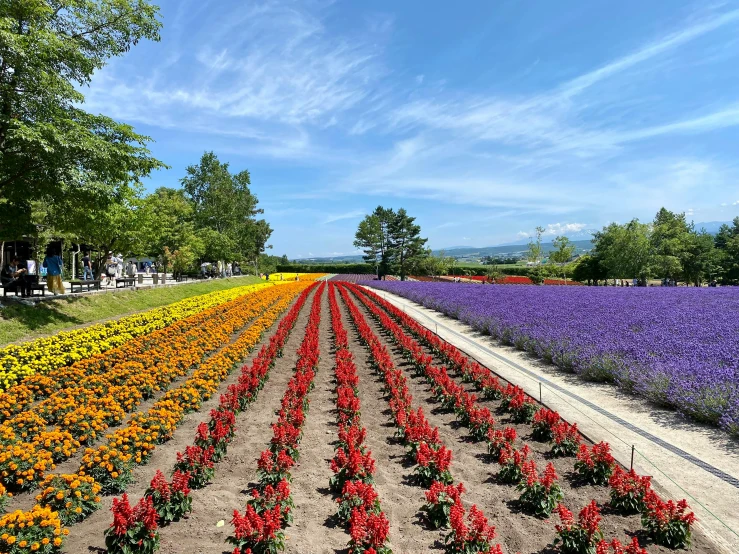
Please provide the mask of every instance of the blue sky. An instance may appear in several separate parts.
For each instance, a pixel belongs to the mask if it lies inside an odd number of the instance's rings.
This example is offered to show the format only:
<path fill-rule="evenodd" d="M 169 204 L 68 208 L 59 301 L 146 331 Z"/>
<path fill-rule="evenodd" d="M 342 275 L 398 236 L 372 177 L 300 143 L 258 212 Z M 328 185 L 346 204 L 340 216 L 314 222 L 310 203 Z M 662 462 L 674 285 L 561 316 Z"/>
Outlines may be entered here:
<path fill-rule="evenodd" d="M 500 1 L 246 2 L 234 0 L 167 0 L 160 3 L 164 26 L 160 43 L 142 43 L 98 73 L 87 93 L 87 108 L 126 121 L 153 138 L 152 152 L 173 168 L 153 175 L 146 187 L 177 186 L 186 166 L 196 162 L 204 150 L 213 150 L 235 170 L 250 169 L 254 189 L 274 230 L 272 253 L 296 257 L 350 254 L 357 222 L 377 205 L 405 207 L 417 220 L 433 248 L 461 245 L 487 246 L 517 240 L 541 224 L 550 238 L 636 217 L 647 220 L 662 206 L 687 213 L 696 221 L 728 220 L 739 214 L 739 3 L 665 1 Z"/>

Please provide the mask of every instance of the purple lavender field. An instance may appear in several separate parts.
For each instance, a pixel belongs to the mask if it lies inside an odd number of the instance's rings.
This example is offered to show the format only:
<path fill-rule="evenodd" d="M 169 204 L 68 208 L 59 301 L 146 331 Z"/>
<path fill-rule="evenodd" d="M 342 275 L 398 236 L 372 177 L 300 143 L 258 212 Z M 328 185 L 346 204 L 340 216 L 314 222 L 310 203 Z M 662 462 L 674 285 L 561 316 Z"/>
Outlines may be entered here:
<path fill-rule="evenodd" d="M 735 435 L 739 435 L 739 288 L 634 288 L 527 286 L 515 287 L 405 282 L 374 282 L 366 283 L 373 287 L 394 293 L 455 318 L 501 341 L 549 361 L 564 370 L 576 373 L 587 380 L 608 381 L 660 404 L 670 406 L 696 420 L 720 426 Z"/>

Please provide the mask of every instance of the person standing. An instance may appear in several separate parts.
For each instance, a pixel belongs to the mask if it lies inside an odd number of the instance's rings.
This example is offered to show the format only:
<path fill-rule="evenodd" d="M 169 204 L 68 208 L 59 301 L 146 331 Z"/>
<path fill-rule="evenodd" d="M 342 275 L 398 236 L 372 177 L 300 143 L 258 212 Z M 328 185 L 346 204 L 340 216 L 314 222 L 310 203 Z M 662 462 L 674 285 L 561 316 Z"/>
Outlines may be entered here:
<path fill-rule="evenodd" d="M 47 268 L 47 288 L 55 295 L 60 294 L 64 294 L 65 290 L 62 283 L 62 271 L 63 263 L 61 257 L 50 248 L 46 251 L 46 256 L 43 262 L 43 267 Z"/>
<path fill-rule="evenodd" d="M 85 252 L 82 259 L 83 269 L 83 280 L 94 280 L 91 261 L 89 254 L 89 252 Z"/>
<path fill-rule="evenodd" d="M 109 251 L 107 257 L 105 264 L 105 275 L 107 279 L 105 286 L 109 286 L 112 281 L 116 276 L 117 268 L 118 263 L 112 251 Z"/>

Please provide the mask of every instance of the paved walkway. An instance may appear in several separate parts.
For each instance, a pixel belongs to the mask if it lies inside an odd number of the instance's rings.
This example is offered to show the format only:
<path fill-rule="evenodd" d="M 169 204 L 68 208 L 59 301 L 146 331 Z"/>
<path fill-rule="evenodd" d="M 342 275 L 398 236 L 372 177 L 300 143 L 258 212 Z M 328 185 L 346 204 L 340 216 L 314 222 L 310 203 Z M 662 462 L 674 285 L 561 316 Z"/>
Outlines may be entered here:
<path fill-rule="evenodd" d="M 522 387 L 531 395 L 558 412 L 568 421 L 577 422 L 583 433 L 594 442 L 605 441 L 610 443 L 615 457 L 626 467 L 630 466 L 634 446 L 634 467 L 639 474 L 652 475 L 654 483 L 666 496 L 677 499 L 687 497 L 703 531 L 717 543 L 717 552 L 739 553 L 739 443 L 720 430 L 686 421 L 672 411 L 659 408 L 641 399 L 624 393 L 611 385 L 586 382 L 532 358 L 512 348 L 502 346 L 488 336 L 481 335 L 465 324 L 398 296 L 382 291 L 375 291 L 444 339 L 480 362 L 508 381 Z"/>
<path fill-rule="evenodd" d="M 4 299 L 0 294 L 0 301 L 18 301 L 35 302 L 68 297 L 76 297 L 118 291 L 165 287 L 204 282 L 208 280 L 196 279 L 189 279 L 186 281 L 175 281 L 169 273 L 163 283 L 160 279 L 158 284 L 154 285 L 152 274 L 144 274 L 143 284 L 139 284 L 137 275 L 134 287 L 129 286 L 125 287 L 121 286 L 117 288 L 114 279 L 111 283 L 102 284 L 99 290 L 93 289 L 87 291 L 71 293 L 71 289 L 70 282 L 66 280 L 62 282 L 65 289 L 65 294 L 61 295 L 55 295 L 49 292 L 48 287 L 45 292 L 45 296 L 36 295 L 24 299 L 11 293 Z M 231 276 L 230 278 L 235 278 L 247 276 L 247 275 Z M 41 277 L 40 282 L 46 284 L 46 279 Z"/>

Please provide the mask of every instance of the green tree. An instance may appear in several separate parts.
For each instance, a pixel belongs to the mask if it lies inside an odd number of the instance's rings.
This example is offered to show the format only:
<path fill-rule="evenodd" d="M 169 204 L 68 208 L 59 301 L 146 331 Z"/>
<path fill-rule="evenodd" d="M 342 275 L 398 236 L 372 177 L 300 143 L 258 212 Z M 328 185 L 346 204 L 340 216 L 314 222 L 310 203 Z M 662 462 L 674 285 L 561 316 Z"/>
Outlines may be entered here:
<path fill-rule="evenodd" d="M 575 263 L 572 272 L 572 278 L 577 281 L 591 285 L 598 285 L 599 281 L 607 278 L 607 273 L 604 265 L 598 254 L 594 252 L 590 254 L 586 254 L 578 258 Z"/>
<path fill-rule="evenodd" d="M 539 226 L 535 228 L 535 236 L 530 239 L 528 245 L 527 260 L 536 264 L 540 264 L 543 256 L 542 237 L 545 228 Z"/>
<path fill-rule="evenodd" d="M 395 215 L 393 210 L 378 206 L 373 213 L 368 215 L 361 221 L 355 234 L 354 246 L 364 251 L 363 259 L 374 266 L 376 274 L 380 278 L 389 273 L 390 267 L 390 225 Z"/>
<path fill-rule="evenodd" d="M 6 0 L 0 4 L 0 199 L 0 227 L 8 223 L 9 214 L 17 234 L 33 232 L 31 201 L 46 201 L 51 207 L 58 202 L 70 202 L 88 209 L 103 210 L 129 187 L 164 164 L 151 157 L 146 145 L 150 138 L 135 133 L 131 126 L 119 123 L 105 116 L 86 113 L 80 107 L 85 100 L 81 89 L 89 83 L 94 72 L 102 68 L 110 58 L 121 55 L 142 39 L 159 40 L 158 8 L 145 0 L 102 0 L 97 2 L 72 0 Z"/>
<path fill-rule="evenodd" d="M 401 280 L 405 280 L 409 269 L 417 267 L 427 254 L 424 246 L 428 240 L 420 236 L 420 226 L 414 223 L 416 219 L 408 215 L 405 209 L 401 208 L 391 219 L 389 227 L 389 249 L 393 265 L 400 276 Z"/>
<path fill-rule="evenodd" d="M 714 242 L 716 250 L 716 264 L 723 284 L 739 284 L 739 217 L 735 217 L 731 225 L 725 224 L 721 226 L 715 238 Z"/>
<path fill-rule="evenodd" d="M 684 276 L 682 262 L 683 256 L 691 241 L 692 226 L 688 224 L 684 213 L 676 214 L 662 207 L 655 216 L 650 237 L 650 241 L 653 251 L 653 265 L 656 275 L 665 278 L 677 280 Z"/>
<path fill-rule="evenodd" d="M 155 258 L 161 258 L 165 265 L 169 265 L 171 260 L 174 272 L 179 274 L 192 269 L 197 259 L 203 254 L 205 246 L 201 236 L 196 230 L 194 220 L 194 208 L 191 202 L 187 199 L 183 190 L 162 187 L 157 189 L 143 200 L 139 213 L 138 222 L 143 234 L 143 248 L 139 251 Z"/>
<path fill-rule="evenodd" d="M 649 277 L 652 263 L 652 248 L 650 240 L 650 226 L 639 222 L 637 218 L 624 225 L 613 223 L 594 234 L 595 253 L 606 272 L 606 276 L 614 279 L 631 278 L 637 278 L 644 284 Z"/>
<path fill-rule="evenodd" d="M 560 265 L 566 283 L 567 277 L 568 265 L 575 251 L 575 247 L 566 236 L 557 236 L 553 242 L 555 250 L 550 253 L 549 257 L 552 262 Z"/>
<path fill-rule="evenodd" d="M 221 162 L 213 152 L 205 152 L 198 163 L 187 167 L 187 174 L 181 181 L 187 198 L 193 203 L 195 227 L 203 239 L 206 255 L 211 260 L 240 260 L 245 259 L 256 266 L 258 262 L 258 257 L 263 251 L 272 231 L 266 221 L 256 219 L 256 215 L 264 212 L 257 208 L 258 200 L 250 191 L 250 173 L 246 170 L 233 175 L 230 171 L 228 163 Z"/>
<path fill-rule="evenodd" d="M 696 286 L 700 286 L 705 278 L 709 280 L 718 274 L 719 266 L 718 253 L 714 245 L 714 237 L 704 230 L 698 233 L 690 232 L 680 255 L 680 260 L 683 276 L 686 282 L 694 284 Z"/>

